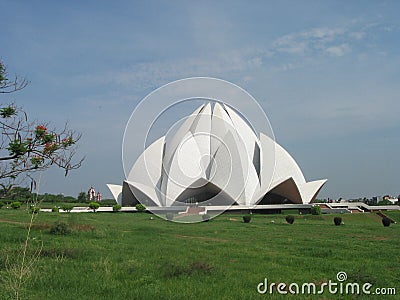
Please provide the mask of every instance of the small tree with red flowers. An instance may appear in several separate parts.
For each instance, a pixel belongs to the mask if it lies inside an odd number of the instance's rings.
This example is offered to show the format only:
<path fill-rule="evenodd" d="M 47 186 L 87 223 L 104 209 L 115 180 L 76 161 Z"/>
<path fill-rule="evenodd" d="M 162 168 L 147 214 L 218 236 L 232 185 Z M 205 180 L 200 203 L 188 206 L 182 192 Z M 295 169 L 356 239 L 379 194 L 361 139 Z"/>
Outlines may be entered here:
<path fill-rule="evenodd" d="M 66 126 L 61 130 L 54 129 L 50 129 L 48 123 L 29 121 L 27 113 L 22 108 L 18 107 L 14 104 L 1 104 L 4 100 L 0 98 L 0 178 L 1 196 L 7 196 L 14 184 L 19 184 L 34 172 L 46 169 L 52 166 L 57 166 L 65 170 L 65 176 L 69 171 L 80 167 L 83 159 L 75 161 L 76 145 L 81 136 Z M 21 79 L 17 77 L 9 79 L 4 64 L 0 62 L 0 97 L 20 90 L 26 87 L 28 83 L 25 79 Z"/>

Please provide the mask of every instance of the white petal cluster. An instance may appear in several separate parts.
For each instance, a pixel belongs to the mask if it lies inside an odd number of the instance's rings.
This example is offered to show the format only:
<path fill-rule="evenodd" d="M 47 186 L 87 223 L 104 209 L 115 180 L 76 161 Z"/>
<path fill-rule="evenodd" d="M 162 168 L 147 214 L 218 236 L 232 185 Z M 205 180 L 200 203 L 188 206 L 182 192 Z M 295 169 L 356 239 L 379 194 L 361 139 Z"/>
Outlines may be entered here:
<path fill-rule="evenodd" d="M 294 203 L 305 204 L 312 202 L 326 181 L 322 180 L 307 182 L 297 164 L 287 151 L 265 134 L 260 133 L 259 138 L 249 125 L 240 115 L 227 105 L 220 103 L 208 103 L 201 106 L 186 118 L 171 138 L 161 137 L 148 147 L 137 160 L 133 166 L 124 184 L 128 186 L 137 200 L 155 206 L 168 206 L 181 205 L 189 199 L 214 205 L 236 204 L 246 206 L 251 206 L 261 203 L 267 192 L 287 198 Z M 119 186 L 109 186 L 116 199 L 123 189 Z"/>

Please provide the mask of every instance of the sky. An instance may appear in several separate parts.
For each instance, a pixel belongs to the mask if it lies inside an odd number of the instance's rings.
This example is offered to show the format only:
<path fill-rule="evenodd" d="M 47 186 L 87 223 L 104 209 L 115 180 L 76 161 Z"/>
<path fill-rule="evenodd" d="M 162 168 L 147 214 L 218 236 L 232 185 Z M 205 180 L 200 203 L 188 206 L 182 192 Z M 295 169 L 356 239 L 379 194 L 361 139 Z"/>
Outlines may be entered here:
<path fill-rule="evenodd" d="M 112 198 L 105 183 L 120 184 L 124 178 L 121 150 L 125 126 L 136 105 L 153 90 L 174 80 L 196 76 L 214 77 L 229 81 L 245 89 L 259 102 L 269 119 L 276 139 L 296 160 L 308 181 L 327 178 L 328 182 L 320 192 L 319 198 L 357 198 L 389 194 L 395 196 L 400 194 L 399 176 L 400 122 L 400 22 L 398 17 L 400 2 L 396 1 L 86 1 L 14 1 L 0 0 L 0 17 L 2 21 L 0 40 L 0 59 L 7 65 L 9 73 L 25 77 L 30 81 L 29 86 L 17 93 L 1 98 L 1 103 L 13 101 L 24 108 L 32 119 L 45 120 L 55 127 L 62 127 L 66 123 L 83 134 L 77 155 L 86 157 L 83 166 L 64 177 L 62 170 L 52 169 L 42 174 L 39 193 L 61 193 L 74 196 L 93 185 L 106 198 Z"/>

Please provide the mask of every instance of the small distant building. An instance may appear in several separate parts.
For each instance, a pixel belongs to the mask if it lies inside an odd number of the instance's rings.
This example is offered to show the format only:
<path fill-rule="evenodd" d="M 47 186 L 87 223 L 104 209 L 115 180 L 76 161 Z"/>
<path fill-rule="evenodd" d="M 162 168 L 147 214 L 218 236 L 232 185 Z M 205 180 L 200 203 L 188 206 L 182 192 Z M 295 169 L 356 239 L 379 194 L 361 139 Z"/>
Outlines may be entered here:
<path fill-rule="evenodd" d="M 92 185 L 88 191 L 88 200 L 90 201 L 94 201 L 96 198 L 96 192 L 94 188 L 93 187 Z"/>
<path fill-rule="evenodd" d="M 100 192 L 98 192 L 96 196 L 96 200 L 97 202 L 101 202 L 102 198 L 102 196 Z"/>

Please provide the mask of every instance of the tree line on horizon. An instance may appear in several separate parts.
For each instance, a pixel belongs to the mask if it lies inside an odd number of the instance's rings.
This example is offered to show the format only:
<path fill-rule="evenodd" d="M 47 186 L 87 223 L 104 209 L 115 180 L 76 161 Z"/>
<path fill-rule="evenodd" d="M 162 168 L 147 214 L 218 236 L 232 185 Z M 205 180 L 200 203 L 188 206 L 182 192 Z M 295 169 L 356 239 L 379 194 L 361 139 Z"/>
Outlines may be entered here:
<path fill-rule="evenodd" d="M 50 193 L 38 194 L 31 192 L 30 188 L 18 186 L 14 186 L 13 189 L 8 191 L 0 190 L 0 202 L 6 203 L 10 203 L 16 201 L 23 203 L 32 202 L 33 199 L 38 202 L 55 203 L 90 203 L 87 193 L 83 192 L 80 192 L 77 197 L 70 196 L 66 196 L 62 194 L 52 194 Z M 113 199 L 104 199 L 100 202 L 103 204 L 115 204 L 116 201 Z"/>

